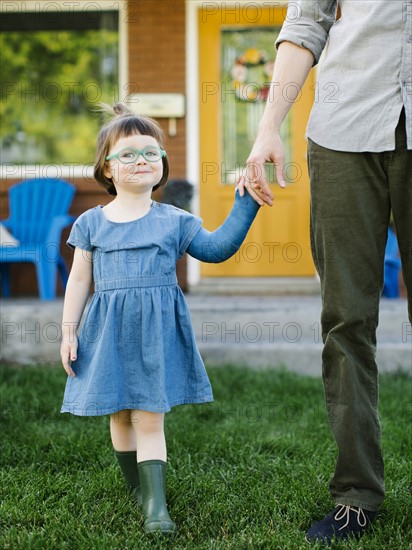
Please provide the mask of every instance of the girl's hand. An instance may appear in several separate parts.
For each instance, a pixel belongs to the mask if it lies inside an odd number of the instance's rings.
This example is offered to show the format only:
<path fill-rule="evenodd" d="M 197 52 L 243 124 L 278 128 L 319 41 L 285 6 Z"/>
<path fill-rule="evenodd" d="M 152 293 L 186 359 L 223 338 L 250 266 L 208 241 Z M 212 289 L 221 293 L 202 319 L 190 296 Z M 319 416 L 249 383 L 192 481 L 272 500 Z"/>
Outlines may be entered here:
<path fill-rule="evenodd" d="M 63 367 L 68 375 L 74 378 L 76 376 L 71 366 L 71 361 L 76 361 L 77 357 L 78 340 L 76 335 L 71 335 L 69 336 L 63 336 L 60 352 Z"/>
<path fill-rule="evenodd" d="M 253 191 L 243 182 L 243 178 L 244 177 L 240 176 L 237 181 L 236 189 L 238 189 L 240 196 L 244 196 L 244 189 L 247 188 L 247 191 L 252 197 L 262 208 L 266 203 L 272 206 L 271 199 L 265 194 L 256 186 L 252 186 Z"/>

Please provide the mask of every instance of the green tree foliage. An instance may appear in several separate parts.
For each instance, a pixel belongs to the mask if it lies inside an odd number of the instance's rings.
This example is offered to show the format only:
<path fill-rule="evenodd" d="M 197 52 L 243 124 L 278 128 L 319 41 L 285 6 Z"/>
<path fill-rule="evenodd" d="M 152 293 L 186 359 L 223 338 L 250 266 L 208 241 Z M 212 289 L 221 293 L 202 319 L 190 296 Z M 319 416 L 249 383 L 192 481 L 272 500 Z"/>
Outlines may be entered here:
<path fill-rule="evenodd" d="M 105 30 L 69 31 L 6 32 L 1 34 L 1 71 L 2 77 L 0 111 L 2 122 L 0 130 L 2 149 L 2 162 L 21 164 L 39 163 L 82 164 L 93 163 L 96 137 L 101 120 L 97 112 L 99 102 L 113 102 L 118 98 L 118 31 Z"/>

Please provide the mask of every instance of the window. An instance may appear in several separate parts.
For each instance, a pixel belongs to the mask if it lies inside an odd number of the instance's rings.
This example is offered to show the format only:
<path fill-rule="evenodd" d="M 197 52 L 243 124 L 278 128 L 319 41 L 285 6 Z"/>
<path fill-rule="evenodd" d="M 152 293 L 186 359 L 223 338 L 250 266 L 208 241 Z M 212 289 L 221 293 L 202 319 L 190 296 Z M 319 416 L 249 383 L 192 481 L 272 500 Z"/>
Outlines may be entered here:
<path fill-rule="evenodd" d="M 0 114 L 2 119 L 0 131 L 1 162 L 20 165 L 57 163 L 62 164 L 88 164 L 94 161 L 96 137 L 101 121 L 98 111 L 99 102 L 111 102 L 118 100 L 119 60 L 119 15 L 117 10 L 53 12 L 39 10 L 34 12 L 3 13 L 0 26 L 1 86 Z"/>

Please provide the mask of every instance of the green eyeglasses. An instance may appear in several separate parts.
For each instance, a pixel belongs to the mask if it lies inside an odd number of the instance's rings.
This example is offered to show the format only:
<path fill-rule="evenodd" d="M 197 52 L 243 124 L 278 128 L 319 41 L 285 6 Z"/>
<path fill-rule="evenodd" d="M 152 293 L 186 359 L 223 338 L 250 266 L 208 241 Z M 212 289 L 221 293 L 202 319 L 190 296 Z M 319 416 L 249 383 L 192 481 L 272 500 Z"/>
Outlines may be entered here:
<path fill-rule="evenodd" d="M 135 163 L 141 154 L 147 162 L 157 162 L 167 155 L 165 150 L 155 146 L 146 146 L 143 150 L 139 150 L 134 148 L 125 148 L 118 152 L 110 155 L 106 157 L 106 160 L 118 159 L 121 163 L 126 164 Z"/>

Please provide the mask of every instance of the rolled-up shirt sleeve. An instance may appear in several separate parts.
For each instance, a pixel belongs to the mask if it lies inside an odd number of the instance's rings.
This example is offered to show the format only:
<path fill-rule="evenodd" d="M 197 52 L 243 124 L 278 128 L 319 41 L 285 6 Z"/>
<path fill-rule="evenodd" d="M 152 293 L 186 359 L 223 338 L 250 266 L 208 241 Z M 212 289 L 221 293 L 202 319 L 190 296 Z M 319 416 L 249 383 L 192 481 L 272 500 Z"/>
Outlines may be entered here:
<path fill-rule="evenodd" d="M 311 51 L 315 59 L 314 64 L 317 64 L 327 41 L 331 26 L 335 23 L 338 4 L 338 0 L 296 0 L 289 2 L 286 17 L 278 37 L 275 44 L 277 49 L 279 44 L 285 41 L 291 42 L 301 47 L 303 47 Z"/>

